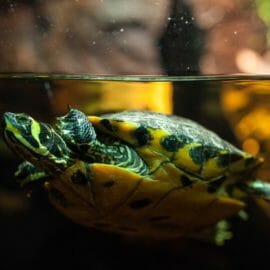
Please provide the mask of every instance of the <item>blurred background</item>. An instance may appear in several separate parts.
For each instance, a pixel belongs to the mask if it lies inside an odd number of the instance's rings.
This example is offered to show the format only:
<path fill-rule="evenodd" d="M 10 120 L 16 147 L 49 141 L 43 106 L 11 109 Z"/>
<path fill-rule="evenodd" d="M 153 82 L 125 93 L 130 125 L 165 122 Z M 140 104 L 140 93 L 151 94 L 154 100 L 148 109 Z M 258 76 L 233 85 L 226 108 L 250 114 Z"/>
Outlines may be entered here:
<path fill-rule="evenodd" d="M 1 1 L 0 12 L 0 27 L 1 39 L 0 44 L 1 72 L 45 72 L 107 74 L 168 74 L 172 75 L 195 74 L 218 74 L 246 72 L 260 74 L 269 72 L 269 25 L 270 21 L 269 8 L 269 0 L 185 0 L 130 1 L 120 0 L 110 1 L 106 0 L 82 1 L 49 0 L 15 1 L 7 0 Z"/>
<path fill-rule="evenodd" d="M 128 0 L 46 0 L 0 1 L 0 113 L 7 111 L 26 112 L 42 121 L 52 122 L 55 116 L 66 112 L 68 104 L 89 114 L 98 114 L 129 109 L 141 109 L 175 114 L 191 118 L 213 130 L 225 139 L 249 152 L 263 156 L 266 161 L 256 175 L 270 181 L 270 31 L 270 0 Z M 44 192 L 37 187 L 29 200 L 15 184 L 13 174 L 21 160 L 8 150 L 1 138 L 0 143 L 0 244 L 0 269 L 14 269 L 21 266 L 30 269 L 54 267 L 102 269 L 136 268 L 178 269 L 182 267 L 199 267 L 203 269 L 232 269 L 264 265 L 265 259 L 270 256 L 269 205 L 260 201 L 251 201 L 249 207 L 250 219 L 244 224 L 233 219 L 233 230 L 235 237 L 223 247 L 218 248 L 210 244 L 193 241 L 176 241 L 168 243 L 132 243 L 116 236 L 86 229 L 65 219 L 51 207 Z"/>

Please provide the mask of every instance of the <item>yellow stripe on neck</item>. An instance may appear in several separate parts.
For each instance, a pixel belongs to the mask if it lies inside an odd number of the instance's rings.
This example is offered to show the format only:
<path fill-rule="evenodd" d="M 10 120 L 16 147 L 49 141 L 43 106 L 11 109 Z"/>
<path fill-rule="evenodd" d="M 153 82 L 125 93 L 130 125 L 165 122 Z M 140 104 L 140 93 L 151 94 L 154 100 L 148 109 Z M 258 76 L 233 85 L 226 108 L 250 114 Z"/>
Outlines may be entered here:
<path fill-rule="evenodd" d="M 39 144 L 40 145 L 41 145 L 40 142 L 39 138 L 40 130 L 40 124 L 36 121 L 33 119 L 32 118 L 31 129 L 31 133 L 33 137 Z"/>

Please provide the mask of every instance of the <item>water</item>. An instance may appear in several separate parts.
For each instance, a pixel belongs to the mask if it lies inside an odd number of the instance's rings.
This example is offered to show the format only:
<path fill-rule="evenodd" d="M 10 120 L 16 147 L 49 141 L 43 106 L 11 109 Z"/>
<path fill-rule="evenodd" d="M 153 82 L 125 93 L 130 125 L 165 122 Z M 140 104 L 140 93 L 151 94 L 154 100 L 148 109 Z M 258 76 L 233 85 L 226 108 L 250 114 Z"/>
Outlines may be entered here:
<path fill-rule="evenodd" d="M 202 76 L 170 77 L 162 76 L 158 77 L 152 76 L 104 76 L 41 74 L 1 74 L 0 79 L 0 114 L 6 111 L 25 112 L 43 121 L 52 122 L 55 116 L 65 114 L 69 106 L 79 109 L 88 114 L 99 114 L 130 109 L 141 109 L 179 115 L 195 120 L 217 133 L 223 138 L 251 153 L 263 155 L 267 159 L 266 163 L 270 164 L 270 158 L 267 153 L 270 152 L 270 77 L 264 76 Z M 260 176 L 267 177 L 269 173 L 268 169 L 265 173 L 261 172 Z"/>
<path fill-rule="evenodd" d="M 104 76 L 45 74 L 0 74 L 0 115 L 6 111 L 19 112 L 25 112 L 42 121 L 53 122 L 54 117 L 66 113 L 69 106 L 79 109 L 88 114 L 100 114 L 110 112 L 115 112 L 130 109 L 136 109 L 147 110 L 179 115 L 195 120 L 218 134 L 222 137 L 246 151 L 263 156 L 266 161 L 256 176 L 270 180 L 270 76 L 194 76 L 170 77 L 162 76 L 158 77 L 152 76 Z M 1 139 L 0 144 L 0 155 L 3 160 L 9 159 L 16 162 L 13 154 L 6 147 Z M 8 172 L 7 182 L 11 176 Z"/>
<path fill-rule="evenodd" d="M 74 107 L 83 111 L 88 114 L 99 114 L 130 109 L 139 109 L 156 111 L 184 116 L 199 122 L 217 133 L 223 138 L 251 153 L 263 156 L 266 161 L 257 174 L 258 177 L 270 180 L 270 76 L 213 76 L 179 77 L 127 76 L 129 77 L 111 76 L 64 75 L 3 74 L 0 77 L 0 114 L 6 111 L 25 112 L 30 114 L 41 121 L 52 122 L 55 116 L 66 113 L 68 106 Z M 46 196 L 41 190 L 33 194 L 33 198 L 29 202 L 13 183 L 13 172 L 20 161 L 9 151 L 1 139 L 0 146 L 1 171 L 0 196 L 0 217 L 2 228 L 0 234 L 5 250 L 6 263 L 15 256 L 17 261 L 31 262 L 33 257 L 37 265 L 49 245 L 51 249 L 49 255 L 59 263 L 63 260 L 69 261 L 68 256 L 77 260 L 87 261 L 89 253 L 84 251 L 86 245 L 89 251 L 89 242 L 82 239 L 92 239 L 92 251 L 103 258 L 103 253 L 121 257 L 121 252 L 132 260 L 132 252 L 139 253 L 139 257 L 144 258 L 139 249 L 125 251 L 122 246 L 118 244 L 115 252 L 108 248 L 108 236 L 98 232 L 90 232 L 72 223 L 61 216 L 48 204 Z M 205 262 L 204 257 L 211 258 L 210 251 L 219 256 L 218 262 L 225 263 L 224 269 L 229 269 L 230 265 L 249 264 L 260 261 L 262 257 L 259 245 L 264 245 L 263 252 L 270 254 L 270 247 L 269 220 L 266 216 L 270 213 L 268 205 L 254 204 L 251 210 L 253 216 L 244 228 L 239 229 L 236 225 L 236 236 L 233 241 L 224 248 L 222 255 L 216 250 L 208 249 L 202 253 L 203 244 L 192 245 L 192 254 L 196 254 L 201 262 L 208 267 L 219 267 L 215 263 L 211 264 Z M 177 263 L 194 266 L 193 258 L 186 252 L 187 259 L 177 257 Z M 155 263 L 155 254 L 150 253 L 151 262 L 148 266 L 166 265 L 165 261 Z M 176 259 L 173 254 L 169 254 L 168 250 L 162 250 L 166 253 L 165 258 L 171 261 Z M 53 251 L 60 249 L 64 251 L 57 257 Z M 67 248 L 70 244 L 79 246 L 76 250 Z M 114 242 L 113 250 L 117 240 L 111 235 L 109 240 Z M 34 255 L 32 253 L 38 247 L 42 250 Z M 259 251 L 254 251 L 251 245 L 256 245 Z M 181 249 L 177 243 L 176 254 Z M 14 246 L 18 246 L 18 252 L 14 252 Z M 51 247 L 55 240 L 57 247 Z M 236 260 L 234 251 L 239 255 Z M 176 266 L 171 262 L 171 267 Z M 250 235 L 250 229 L 254 235 Z"/>

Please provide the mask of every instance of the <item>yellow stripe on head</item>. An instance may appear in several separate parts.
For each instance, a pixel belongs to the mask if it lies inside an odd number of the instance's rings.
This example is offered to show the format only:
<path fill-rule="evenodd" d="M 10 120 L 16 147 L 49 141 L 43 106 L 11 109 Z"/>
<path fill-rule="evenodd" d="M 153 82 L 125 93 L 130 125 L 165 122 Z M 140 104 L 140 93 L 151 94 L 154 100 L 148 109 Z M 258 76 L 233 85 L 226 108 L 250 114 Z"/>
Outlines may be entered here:
<path fill-rule="evenodd" d="M 29 148 L 33 148 L 32 147 L 28 142 L 22 135 L 22 131 L 17 128 L 13 125 L 12 124 L 8 119 L 5 119 L 5 124 L 6 124 L 4 132 L 5 133 L 5 137 L 9 143 L 13 144 L 17 144 L 16 143 L 12 141 L 8 132 L 12 134 L 17 140 L 21 144 Z"/>
<path fill-rule="evenodd" d="M 7 117 L 5 120 L 5 136 L 9 143 L 9 144 L 14 145 L 21 148 L 23 152 L 25 150 L 23 149 L 28 149 L 34 152 L 43 155 L 47 155 L 48 151 L 40 142 L 39 136 L 40 134 L 40 124 L 32 118 L 29 115 L 28 118 L 29 122 L 27 122 L 23 125 L 16 127 L 15 124 L 11 122 Z M 16 142 L 12 140 L 12 139 L 8 133 L 10 133 L 15 137 L 16 141 Z"/>

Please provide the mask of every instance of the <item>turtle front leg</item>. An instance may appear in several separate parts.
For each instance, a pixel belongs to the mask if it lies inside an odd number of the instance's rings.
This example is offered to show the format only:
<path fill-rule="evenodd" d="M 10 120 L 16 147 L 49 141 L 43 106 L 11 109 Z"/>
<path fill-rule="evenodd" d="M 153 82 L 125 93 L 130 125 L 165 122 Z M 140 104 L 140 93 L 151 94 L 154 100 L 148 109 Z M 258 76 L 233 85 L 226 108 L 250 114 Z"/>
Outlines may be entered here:
<path fill-rule="evenodd" d="M 212 226 L 205 228 L 203 228 L 195 232 L 193 232 L 189 234 L 189 238 L 194 239 L 213 244 L 219 246 L 223 246 L 226 242 L 227 241 L 233 238 L 233 234 L 231 230 L 231 225 L 229 221 L 227 220 L 220 220 L 218 223 Z"/>
<path fill-rule="evenodd" d="M 22 187 L 30 183 L 38 181 L 43 181 L 47 180 L 52 177 L 48 175 L 43 171 L 34 166 L 33 164 L 27 161 L 25 161 L 19 165 L 17 171 L 15 172 L 15 176 L 19 185 Z"/>

